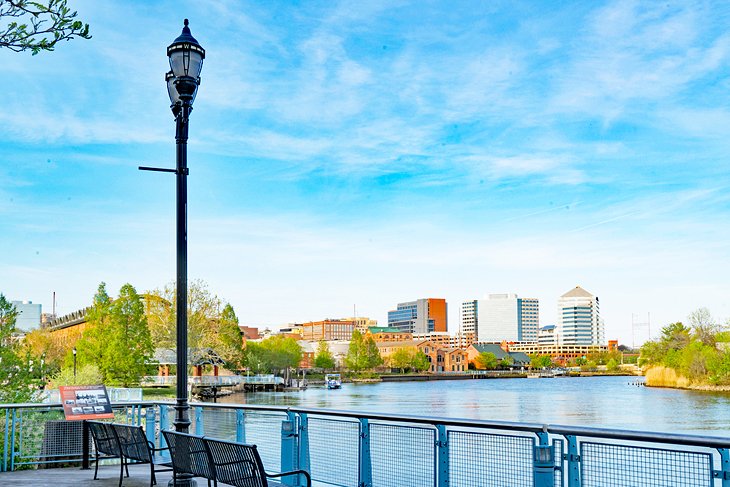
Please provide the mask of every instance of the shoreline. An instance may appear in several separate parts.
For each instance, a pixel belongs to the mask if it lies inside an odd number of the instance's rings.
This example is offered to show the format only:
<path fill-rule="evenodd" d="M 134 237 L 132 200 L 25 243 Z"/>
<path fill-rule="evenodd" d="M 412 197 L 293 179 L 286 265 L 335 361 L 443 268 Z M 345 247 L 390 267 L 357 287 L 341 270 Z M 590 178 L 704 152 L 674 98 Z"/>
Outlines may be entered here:
<path fill-rule="evenodd" d="M 645 372 L 646 379 L 644 384 L 648 387 L 683 390 L 699 392 L 726 393 L 730 393 L 730 385 L 714 385 L 706 383 L 694 383 L 689 379 L 679 374 L 673 369 L 661 366 L 654 366 L 647 369 Z"/>

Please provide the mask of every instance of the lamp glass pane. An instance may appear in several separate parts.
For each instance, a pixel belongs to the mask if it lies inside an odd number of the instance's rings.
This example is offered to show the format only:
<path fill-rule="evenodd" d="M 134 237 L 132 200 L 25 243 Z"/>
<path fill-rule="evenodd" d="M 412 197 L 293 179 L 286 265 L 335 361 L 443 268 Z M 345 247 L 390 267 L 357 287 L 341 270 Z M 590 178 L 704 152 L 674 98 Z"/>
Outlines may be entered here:
<path fill-rule="evenodd" d="M 176 77 L 187 76 L 198 78 L 202 69 L 203 57 L 200 52 L 191 49 L 186 46 L 180 46 L 172 51 L 169 56 L 170 68 Z"/>
<path fill-rule="evenodd" d="M 172 105 L 180 101 L 179 95 L 174 83 L 175 78 L 172 73 L 168 73 L 166 77 L 168 94 Z"/>

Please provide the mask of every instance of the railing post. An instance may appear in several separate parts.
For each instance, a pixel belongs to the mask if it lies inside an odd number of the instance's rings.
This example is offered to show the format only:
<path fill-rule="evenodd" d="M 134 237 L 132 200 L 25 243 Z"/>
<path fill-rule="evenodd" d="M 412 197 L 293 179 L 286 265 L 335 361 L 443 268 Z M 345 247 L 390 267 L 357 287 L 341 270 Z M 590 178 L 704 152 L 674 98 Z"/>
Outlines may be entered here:
<path fill-rule="evenodd" d="M 17 410 L 13 408 L 12 413 L 11 440 L 9 444 L 7 442 L 5 447 L 9 447 L 10 451 L 10 471 L 14 471 L 15 445 L 16 419 L 17 415 Z"/>
<path fill-rule="evenodd" d="M 712 473 L 715 478 L 720 478 L 722 487 L 730 487 L 730 449 L 721 448 L 717 450 L 719 451 L 721 458 L 721 469 Z"/>
<path fill-rule="evenodd" d="M 287 411 L 287 419 L 282 421 L 281 430 L 281 472 L 290 471 L 299 468 L 295 465 L 297 457 L 297 444 L 296 417 L 294 413 Z M 299 484 L 298 479 L 293 476 L 283 477 L 281 481 L 286 485 L 294 486 Z"/>
<path fill-rule="evenodd" d="M 162 431 L 165 431 L 169 429 L 169 424 L 168 407 L 164 404 L 160 404 L 159 406 L 160 440 L 159 448 L 165 448 L 168 446 Z"/>
<path fill-rule="evenodd" d="M 581 460 L 576 436 L 572 435 L 565 435 L 568 451 L 566 456 L 568 473 L 568 487 L 580 487 L 581 483 L 580 474 L 580 464 Z"/>
<path fill-rule="evenodd" d="M 81 469 L 86 470 L 90 469 L 90 456 L 89 433 L 89 426 L 87 420 L 83 420 L 82 425 L 82 465 Z"/>
<path fill-rule="evenodd" d="M 195 434 L 199 436 L 205 435 L 204 434 L 203 412 L 203 408 L 200 406 L 196 406 L 198 407 L 194 407 L 195 427 Z"/>
<path fill-rule="evenodd" d="M 538 439 L 538 444 L 533 447 L 533 474 L 535 487 L 554 487 L 554 474 L 555 468 L 554 449 L 550 442 L 548 433 L 544 431 L 540 432 L 536 432 Z"/>
<path fill-rule="evenodd" d="M 245 412 L 241 409 L 236 409 L 236 441 L 240 443 L 245 443 L 246 439 L 245 430 Z"/>
<path fill-rule="evenodd" d="M 309 448 L 308 425 L 308 415 L 305 413 L 299 413 L 299 431 L 298 454 L 298 468 L 310 472 L 310 455 Z"/>
<path fill-rule="evenodd" d="M 450 469 L 449 460 L 449 456 L 448 433 L 444 425 L 436 425 L 437 435 L 436 447 L 437 451 L 436 473 L 437 487 L 447 487 L 449 484 Z"/>
<path fill-rule="evenodd" d="M 359 487 L 372 487 L 372 470 L 370 448 L 370 436 L 368 419 L 364 418 L 360 418 L 360 429 L 359 462 Z"/>
<path fill-rule="evenodd" d="M 147 439 L 151 444 L 156 445 L 156 414 L 155 410 L 153 406 L 147 406 L 145 412 L 145 430 Z"/>
<path fill-rule="evenodd" d="M 4 472 L 7 471 L 8 463 L 8 450 L 10 446 L 9 438 L 10 424 L 10 419 L 11 415 L 9 409 L 5 409 L 5 428 L 4 432 L 3 455 L 3 460 L 2 467 L 0 471 Z"/>

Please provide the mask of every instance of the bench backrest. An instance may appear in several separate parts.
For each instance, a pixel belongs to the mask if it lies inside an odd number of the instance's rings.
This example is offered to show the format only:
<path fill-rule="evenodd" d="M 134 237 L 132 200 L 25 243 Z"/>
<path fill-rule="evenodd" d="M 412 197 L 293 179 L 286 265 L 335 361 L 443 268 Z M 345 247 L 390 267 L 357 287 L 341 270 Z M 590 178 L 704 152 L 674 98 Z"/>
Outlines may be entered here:
<path fill-rule="evenodd" d="M 86 421 L 93 439 L 96 450 L 102 454 L 120 457 L 121 453 L 119 442 L 112 424 L 103 422 L 93 421 Z"/>
<path fill-rule="evenodd" d="M 152 452 L 142 426 L 137 426 L 118 424 L 112 424 L 113 427 L 119 439 L 119 443 L 124 456 L 130 459 L 148 463 L 152 462 Z"/>
<path fill-rule="evenodd" d="M 164 437 L 170 450 L 170 452 L 173 468 L 176 472 L 192 474 L 194 476 L 215 480 L 215 475 L 214 471 L 211 467 L 210 456 L 208 451 L 205 446 L 203 438 L 189 434 L 172 431 L 162 431 Z"/>
<path fill-rule="evenodd" d="M 255 445 L 250 445 L 239 443 L 202 438 L 209 450 L 212 465 L 217 481 L 239 487 L 269 487 L 261 458 Z"/>

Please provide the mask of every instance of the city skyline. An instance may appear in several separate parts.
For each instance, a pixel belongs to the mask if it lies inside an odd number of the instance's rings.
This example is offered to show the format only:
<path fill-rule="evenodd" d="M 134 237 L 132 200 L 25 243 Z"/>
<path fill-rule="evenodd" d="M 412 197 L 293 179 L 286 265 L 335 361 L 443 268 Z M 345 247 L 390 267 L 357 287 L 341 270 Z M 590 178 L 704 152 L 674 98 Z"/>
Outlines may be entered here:
<path fill-rule="evenodd" d="M 706 307 L 722 322 L 729 317 L 730 228 L 722 224 L 730 214 L 728 147 L 730 124 L 730 40 L 723 21 L 730 13 L 730 4 L 692 1 L 658 6 L 625 1 L 588 3 L 470 2 L 265 3 L 211 2 L 204 7 L 192 1 L 158 3 L 73 0 L 70 5 L 91 28 L 92 39 L 61 43 L 55 52 L 36 55 L 0 51 L 6 107 L 0 114 L 0 217 L 4 222 L 0 251 L 0 291 L 10 300 L 31 300 L 50 312 L 52 292 L 57 293 L 59 315 L 87 306 L 101 280 L 113 294 L 127 281 L 141 291 L 163 287 L 174 279 L 174 181 L 170 175 L 138 172 L 137 165 L 173 167 L 174 126 L 165 87 L 166 47 L 180 32 L 184 16 L 207 54 L 189 132 L 189 277 L 206 280 L 211 290 L 234 306 L 242 323 L 269 326 L 329 316 L 369 316 L 384 324 L 394 303 L 432 296 L 450 301 L 449 332 L 458 329 L 460 302 L 492 293 L 513 292 L 541 300 L 541 326 L 557 323 L 556 299 L 577 284 L 600 297 L 607 338 L 631 344 L 631 315 L 651 313 L 653 336 L 666 323 L 685 319 L 695 308 Z"/>

